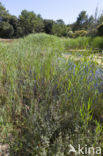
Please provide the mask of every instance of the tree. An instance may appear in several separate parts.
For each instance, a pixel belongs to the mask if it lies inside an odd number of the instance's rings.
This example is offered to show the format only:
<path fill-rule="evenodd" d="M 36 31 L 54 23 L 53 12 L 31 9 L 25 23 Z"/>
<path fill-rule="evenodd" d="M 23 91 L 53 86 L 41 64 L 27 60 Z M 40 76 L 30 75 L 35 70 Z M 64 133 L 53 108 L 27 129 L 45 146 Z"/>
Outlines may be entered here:
<path fill-rule="evenodd" d="M 22 28 L 19 24 L 18 22 L 18 24 L 15 37 L 19 38 L 20 37 L 24 36 Z"/>
<path fill-rule="evenodd" d="M 87 16 L 86 11 L 81 11 L 77 18 L 77 20 L 74 24 L 73 29 L 73 31 L 78 30 L 84 30 L 82 29 L 86 30 L 88 25 L 88 14 Z"/>
<path fill-rule="evenodd" d="M 97 32 L 96 34 L 97 30 L 96 32 L 95 20 L 93 16 L 90 16 L 88 19 L 88 35 L 94 37 L 92 36 L 96 36 Z"/>
<path fill-rule="evenodd" d="M 11 16 L 13 15 L 9 16 L 9 21 L 8 21 L 11 26 L 13 27 L 14 31 L 14 32 L 13 36 L 16 37 L 17 33 L 18 21 L 17 17 L 15 16 Z"/>
<path fill-rule="evenodd" d="M 36 26 L 35 31 L 37 33 L 44 32 L 44 22 L 40 14 L 38 16 L 37 14 L 36 24 L 35 28 Z"/>
<path fill-rule="evenodd" d="M 68 30 L 66 25 L 65 24 L 63 20 L 57 20 L 54 24 L 53 22 L 52 32 L 53 34 L 59 36 L 59 37 L 66 36 L 67 36 L 67 34 Z"/>
<path fill-rule="evenodd" d="M 19 24 L 22 29 L 22 33 L 24 33 L 22 35 L 24 36 L 30 34 L 30 33 L 34 33 L 35 32 L 36 20 L 37 18 L 35 13 L 34 12 L 30 12 L 26 10 L 24 10 L 20 13 L 22 14 L 19 16 Z"/>
<path fill-rule="evenodd" d="M 0 22 L 0 37 L 5 38 L 11 38 L 13 36 L 14 30 L 12 26 L 13 25 L 11 25 L 7 22 Z"/>
<path fill-rule="evenodd" d="M 0 22 L 5 21 L 7 22 L 9 17 L 9 14 L 5 7 L 0 3 Z"/>
<path fill-rule="evenodd" d="M 103 22 L 103 13 L 102 13 L 99 18 L 98 20 L 98 24 L 102 24 Z"/>
<path fill-rule="evenodd" d="M 93 16 L 90 16 L 88 19 L 88 26 L 90 26 L 90 27 L 94 25 L 94 22 L 95 20 Z"/>
<path fill-rule="evenodd" d="M 98 14 L 99 10 L 98 7 L 96 7 L 94 16 L 95 24 L 96 26 L 98 22 Z"/>
<path fill-rule="evenodd" d="M 65 25 L 64 21 L 61 19 L 60 19 L 55 22 L 60 25 Z"/>
<path fill-rule="evenodd" d="M 11 38 L 12 37 L 14 33 L 14 29 L 11 23 L 9 23 L 10 21 L 11 16 L 2 4 L 0 2 L 0 37 L 5 38 Z"/>
<path fill-rule="evenodd" d="M 52 33 L 53 24 L 56 23 L 52 20 L 44 20 L 44 29 L 45 33 L 49 34 L 53 34 Z"/>
<path fill-rule="evenodd" d="M 21 12 L 21 16 L 20 14 L 19 18 L 18 31 L 17 29 L 18 34 L 23 36 L 28 35 L 28 34 L 38 32 L 36 33 L 43 32 L 44 28 L 43 18 L 42 20 L 41 15 L 37 15 L 33 12 L 34 11 L 30 12 L 26 10 L 24 10 Z"/>

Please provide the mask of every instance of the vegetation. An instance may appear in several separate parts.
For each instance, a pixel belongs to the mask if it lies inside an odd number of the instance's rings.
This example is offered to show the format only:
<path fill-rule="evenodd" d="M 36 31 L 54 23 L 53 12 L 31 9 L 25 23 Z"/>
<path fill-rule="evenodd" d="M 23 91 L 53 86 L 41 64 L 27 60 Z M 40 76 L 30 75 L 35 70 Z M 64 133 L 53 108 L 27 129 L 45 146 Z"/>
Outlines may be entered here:
<path fill-rule="evenodd" d="M 103 24 L 102 24 L 98 26 L 98 34 L 101 36 L 103 36 Z"/>
<path fill-rule="evenodd" d="M 103 138 L 101 137 L 103 134 L 103 123 L 102 125 L 103 118 L 102 113 L 103 115 L 103 89 L 101 84 L 103 83 L 102 77 L 94 77 L 98 69 L 99 69 L 93 60 L 89 60 L 85 54 L 84 55 L 82 61 L 74 61 L 71 59 L 66 60 L 62 55 L 62 54 L 67 52 L 68 48 L 72 47 L 73 45 L 78 48 L 84 48 L 88 46 L 88 42 L 87 38 L 69 39 L 65 39 L 59 38 L 55 36 L 43 34 L 37 34 L 33 35 L 30 35 L 23 39 L 20 39 L 11 44 L 7 44 L 1 43 L 0 46 L 0 116 L 0 141 L 3 143 L 7 143 L 10 147 L 9 151 L 11 156 L 23 156 L 21 155 L 32 156 L 36 155 L 45 156 L 49 155 L 52 156 L 61 156 L 68 155 L 69 149 L 69 144 L 73 144 L 76 148 L 79 142 L 82 146 L 86 144 L 95 146 L 93 147 L 100 146 L 103 150 Z M 95 43 L 99 39 L 95 38 Z M 94 41 L 91 42 L 93 46 Z"/>
<path fill-rule="evenodd" d="M 77 20 L 73 26 L 73 29 L 74 31 L 79 30 L 84 30 L 82 29 L 87 30 L 89 27 L 90 29 L 90 25 L 91 27 L 94 22 L 94 20 L 93 16 L 88 17 L 88 14 L 87 16 L 86 11 L 81 11 L 77 18 Z"/>
<path fill-rule="evenodd" d="M 72 154 L 68 152 L 70 148 L 69 145 L 72 144 L 77 150 L 77 146 L 79 143 L 82 147 L 86 146 L 101 147 L 102 152 L 103 154 L 103 78 L 103 65 L 102 60 L 100 63 L 96 62 L 95 53 L 98 53 L 102 58 L 103 46 L 103 13 L 98 18 L 96 9 L 95 16 L 88 16 L 86 11 L 81 11 L 76 20 L 73 24 L 66 25 L 63 20 L 60 19 L 56 21 L 42 18 L 41 15 L 37 15 L 31 11 L 23 10 L 18 18 L 10 14 L 0 2 L 0 38 L 15 38 L 15 40 L 7 40 L 7 44 L 4 39 L 0 39 L 4 41 L 0 43 L 0 146 L 5 145 L 9 146 L 8 151 L 10 156 L 67 156 Z M 74 57 L 68 57 L 72 55 Z"/>
<path fill-rule="evenodd" d="M 11 15 L 1 3 L 0 4 L 0 37 L 3 38 L 18 38 L 23 37 L 29 34 L 34 33 L 39 33 L 44 32 L 48 34 L 55 35 L 61 37 L 69 37 L 74 38 L 82 36 L 88 36 L 92 37 L 97 36 L 102 36 L 103 32 L 102 27 L 103 18 L 103 14 L 102 14 L 99 16 L 97 16 L 97 9 L 95 15 L 88 16 L 86 12 L 87 11 L 81 11 L 77 18 L 77 20 L 72 24 L 66 25 L 62 19 L 60 19 L 56 21 L 42 18 L 41 15 L 37 15 L 32 11 L 22 10 L 22 11 L 18 18 L 15 16 Z"/>

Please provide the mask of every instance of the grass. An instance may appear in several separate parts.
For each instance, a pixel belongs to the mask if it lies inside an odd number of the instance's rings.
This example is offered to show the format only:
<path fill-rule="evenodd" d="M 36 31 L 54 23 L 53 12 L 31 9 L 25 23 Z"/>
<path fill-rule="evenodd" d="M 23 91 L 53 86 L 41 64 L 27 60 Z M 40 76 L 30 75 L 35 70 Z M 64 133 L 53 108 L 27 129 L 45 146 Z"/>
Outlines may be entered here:
<path fill-rule="evenodd" d="M 95 51 L 95 48 L 99 50 L 99 49 L 102 50 L 103 48 L 103 37 L 93 37 L 95 38 L 87 37 L 79 37 L 75 39 L 67 39 L 65 43 L 66 48 L 69 49 L 73 49 L 71 50 L 76 49 L 74 50 L 78 49 L 82 49 L 85 50 L 83 49 L 89 50 L 87 49 L 91 50 L 94 49 Z"/>
<path fill-rule="evenodd" d="M 103 49 L 103 37 L 97 37 L 93 39 L 92 46 L 94 48 L 98 48 Z"/>
<path fill-rule="evenodd" d="M 80 62 L 76 62 L 70 59 L 69 58 L 67 62 L 61 55 L 69 49 L 67 48 L 73 48 L 73 44 L 75 48 L 83 48 L 87 47 L 89 43 L 88 38 L 70 39 L 62 39 L 54 36 L 50 36 L 45 34 L 37 34 L 35 35 L 30 35 L 25 38 L 14 42 L 10 45 L 6 44 L 0 44 L 0 137 L 1 143 L 5 144 L 9 144 L 10 149 L 9 150 L 11 156 L 23 156 L 21 155 L 30 156 L 38 155 L 43 156 L 64 156 L 68 155 L 69 149 L 69 144 L 73 144 L 75 148 L 79 143 L 83 146 L 86 144 L 95 146 L 93 147 L 99 146 L 103 149 L 103 138 L 101 137 L 103 134 L 103 123 L 102 125 L 103 117 L 103 94 L 100 90 L 101 88 L 102 79 L 100 78 L 96 82 L 95 74 L 97 67 L 93 60 L 88 60 L 87 56 Z"/>

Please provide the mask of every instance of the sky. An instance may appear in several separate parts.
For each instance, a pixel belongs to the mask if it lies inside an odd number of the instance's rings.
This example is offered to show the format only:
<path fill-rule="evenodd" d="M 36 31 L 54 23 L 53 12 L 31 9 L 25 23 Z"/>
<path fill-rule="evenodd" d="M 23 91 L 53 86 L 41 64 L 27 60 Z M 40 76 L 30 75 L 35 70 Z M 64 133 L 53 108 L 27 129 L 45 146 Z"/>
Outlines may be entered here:
<path fill-rule="evenodd" d="M 88 15 L 94 14 L 97 6 L 100 13 L 103 9 L 103 0 L 0 0 L 0 1 L 6 8 L 9 12 L 10 13 L 14 15 L 19 16 L 21 12 L 21 11 L 25 9 L 29 11 L 33 11 L 37 14 L 41 14 L 41 16 L 45 19 L 51 19 L 55 20 L 59 19 L 63 19 L 66 24 L 69 24 L 75 22 L 77 17 L 79 13 L 83 10 L 87 11 Z"/>

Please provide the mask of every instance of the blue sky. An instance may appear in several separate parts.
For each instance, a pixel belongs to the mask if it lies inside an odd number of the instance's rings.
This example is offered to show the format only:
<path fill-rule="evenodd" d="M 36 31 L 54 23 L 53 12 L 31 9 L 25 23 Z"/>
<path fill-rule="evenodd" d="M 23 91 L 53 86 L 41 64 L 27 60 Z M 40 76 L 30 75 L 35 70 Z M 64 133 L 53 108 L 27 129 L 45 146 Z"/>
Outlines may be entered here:
<path fill-rule="evenodd" d="M 75 21 L 77 17 L 80 12 L 80 11 L 85 10 L 87 11 L 89 15 L 94 14 L 96 7 L 98 6 L 100 13 L 103 9 L 103 0 L 0 0 L 2 3 L 11 14 L 18 16 L 24 8 L 30 11 L 34 11 L 37 14 L 41 14 L 43 18 L 48 19 L 52 19 L 56 20 L 59 19 L 63 19 L 66 24 L 67 24 L 71 23 Z"/>

